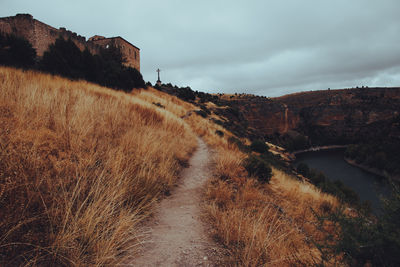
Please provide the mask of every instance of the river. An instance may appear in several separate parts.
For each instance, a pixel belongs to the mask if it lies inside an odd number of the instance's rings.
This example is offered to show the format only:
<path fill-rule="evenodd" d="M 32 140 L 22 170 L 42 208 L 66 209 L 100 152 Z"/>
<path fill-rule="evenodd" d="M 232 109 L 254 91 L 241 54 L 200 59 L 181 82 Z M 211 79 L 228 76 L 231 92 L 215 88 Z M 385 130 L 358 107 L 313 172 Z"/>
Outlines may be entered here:
<path fill-rule="evenodd" d="M 343 182 L 347 186 L 353 189 L 359 196 L 361 201 L 370 201 L 372 209 L 374 213 L 379 214 L 381 207 L 380 196 L 388 196 L 390 191 L 389 187 L 383 178 L 377 175 L 368 172 L 347 163 L 344 159 L 344 149 L 337 149 L 335 150 L 329 150 L 312 152 L 308 152 L 297 154 L 295 163 L 296 167 L 300 162 L 306 163 L 311 168 L 315 169 L 324 173 L 326 177 L 332 181 L 339 180 Z"/>

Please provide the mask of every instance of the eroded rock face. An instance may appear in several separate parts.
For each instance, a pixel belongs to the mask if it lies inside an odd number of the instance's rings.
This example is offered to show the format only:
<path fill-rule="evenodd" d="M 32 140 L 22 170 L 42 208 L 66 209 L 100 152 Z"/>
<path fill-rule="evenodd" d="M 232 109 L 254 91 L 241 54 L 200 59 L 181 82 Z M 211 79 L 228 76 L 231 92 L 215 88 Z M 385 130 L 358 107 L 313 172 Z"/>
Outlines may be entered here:
<path fill-rule="evenodd" d="M 234 105 L 238 108 L 248 122 L 249 127 L 253 128 L 265 135 L 271 135 L 277 133 L 285 133 L 292 129 L 296 128 L 300 122 L 300 118 L 297 108 L 292 108 L 288 107 L 283 103 L 277 101 L 265 100 L 261 98 L 255 100 L 249 101 L 245 99 L 241 100 L 236 100 Z"/>
<path fill-rule="evenodd" d="M 400 88 L 361 88 L 357 89 L 334 90 L 299 93 L 271 99 L 267 99 L 259 97 L 247 97 L 230 101 L 232 106 L 239 110 L 248 124 L 249 129 L 256 131 L 259 135 L 268 136 L 281 136 L 286 134 L 290 131 L 298 132 L 308 138 L 313 145 L 335 143 L 350 143 L 355 140 L 359 141 L 387 137 L 400 139 L 398 118 L 400 109 Z"/>

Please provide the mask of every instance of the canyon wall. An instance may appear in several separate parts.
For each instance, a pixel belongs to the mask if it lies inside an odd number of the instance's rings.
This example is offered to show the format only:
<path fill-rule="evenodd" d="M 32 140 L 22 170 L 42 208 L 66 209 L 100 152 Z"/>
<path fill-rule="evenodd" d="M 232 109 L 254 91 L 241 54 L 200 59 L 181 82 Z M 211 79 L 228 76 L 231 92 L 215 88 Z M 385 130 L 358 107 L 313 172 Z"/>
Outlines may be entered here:
<path fill-rule="evenodd" d="M 399 113 L 400 109 L 400 88 L 357 88 L 355 89 L 331 90 L 298 93 L 270 99 L 261 97 L 251 96 L 236 98 L 229 101 L 229 105 L 238 110 L 247 122 L 248 129 L 260 136 L 270 139 L 287 136 L 303 136 L 311 145 L 331 144 L 350 143 L 355 140 L 359 141 L 385 137 L 389 138 L 400 139 Z"/>

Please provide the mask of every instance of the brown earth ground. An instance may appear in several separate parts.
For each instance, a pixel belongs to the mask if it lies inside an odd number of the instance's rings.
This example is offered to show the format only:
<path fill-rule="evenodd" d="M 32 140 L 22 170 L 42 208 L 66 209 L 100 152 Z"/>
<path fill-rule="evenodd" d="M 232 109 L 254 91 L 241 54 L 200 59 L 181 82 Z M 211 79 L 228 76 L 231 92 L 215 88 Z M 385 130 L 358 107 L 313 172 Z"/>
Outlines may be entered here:
<path fill-rule="evenodd" d="M 127 266 L 221 266 L 225 265 L 223 260 L 226 252 L 215 243 L 210 237 L 211 229 L 202 221 L 202 209 L 200 205 L 202 194 L 202 187 L 207 180 L 212 175 L 211 164 L 212 153 L 202 139 L 198 139 L 198 147 L 189 161 L 189 167 L 182 170 L 179 184 L 171 191 L 171 195 L 162 200 L 156 208 L 154 217 L 144 225 L 143 230 L 146 236 L 145 241 L 136 259 Z"/>

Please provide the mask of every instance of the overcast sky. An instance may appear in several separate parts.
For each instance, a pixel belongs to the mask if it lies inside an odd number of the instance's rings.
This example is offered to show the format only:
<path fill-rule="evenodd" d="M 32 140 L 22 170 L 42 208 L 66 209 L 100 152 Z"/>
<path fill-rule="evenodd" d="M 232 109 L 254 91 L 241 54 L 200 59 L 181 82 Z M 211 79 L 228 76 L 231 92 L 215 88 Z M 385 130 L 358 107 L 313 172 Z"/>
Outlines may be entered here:
<path fill-rule="evenodd" d="M 0 0 L 0 17 L 12 16 L 18 13 L 31 13 L 36 19 L 55 27 L 64 27 L 88 38 L 96 34 L 108 37 L 121 36 L 141 49 L 141 71 L 145 81 L 155 82 L 157 78 L 156 68 L 161 68 L 161 82 L 182 86 L 189 86 L 193 89 L 213 93 L 217 92 L 226 93 L 243 92 L 269 96 L 277 96 L 298 91 L 363 86 L 400 86 L 400 0 L 392 0 L 242 0 L 142 0 L 95 0 Z"/>

